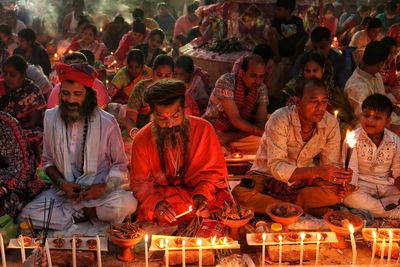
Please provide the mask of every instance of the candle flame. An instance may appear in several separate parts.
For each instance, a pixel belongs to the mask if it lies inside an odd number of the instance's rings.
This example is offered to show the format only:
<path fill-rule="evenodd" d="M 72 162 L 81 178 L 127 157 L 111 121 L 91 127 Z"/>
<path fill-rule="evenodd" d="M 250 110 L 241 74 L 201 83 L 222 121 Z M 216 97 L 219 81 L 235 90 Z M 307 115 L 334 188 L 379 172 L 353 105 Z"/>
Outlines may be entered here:
<path fill-rule="evenodd" d="M 282 236 L 280 235 L 278 236 L 279 242 L 282 242 Z"/>
<path fill-rule="evenodd" d="M 338 110 L 334 110 L 334 115 L 336 119 L 338 116 L 339 111 Z"/>
<path fill-rule="evenodd" d="M 266 240 L 266 236 L 267 236 L 265 232 L 262 234 L 262 240 L 265 241 Z"/>
<path fill-rule="evenodd" d="M 356 144 L 356 140 L 357 141 L 355 137 L 355 131 L 347 130 L 346 135 L 346 142 L 350 148 L 354 148 Z"/>
<path fill-rule="evenodd" d="M 224 245 L 228 244 L 227 243 L 227 237 L 225 235 L 224 240 Z"/>
<path fill-rule="evenodd" d="M 375 230 L 374 232 L 373 230 L 372 235 L 374 239 L 375 241 L 377 237 L 377 234 Z"/>
<path fill-rule="evenodd" d="M 202 239 L 198 238 L 196 242 L 197 246 L 201 247 L 203 242 L 202 243 Z"/>
<path fill-rule="evenodd" d="M 109 54 L 113 55 L 115 53 L 112 52 Z"/>
<path fill-rule="evenodd" d="M 188 211 L 191 211 L 189 212 L 193 211 L 193 208 L 191 204 L 188 209 Z"/>
<path fill-rule="evenodd" d="M 147 234 L 146 234 L 144 238 L 144 239 L 146 243 L 148 242 L 148 238 L 149 238 Z"/>
<path fill-rule="evenodd" d="M 301 239 L 301 241 L 304 241 L 306 235 L 303 231 L 300 235 Z"/>
<path fill-rule="evenodd" d="M 163 238 L 160 242 L 160 248 L 164 248 L 164 240 Z"/>
<path fill-rule="evenodd" d="M 335 36 L 333 40 L 336 42 L 338 40 L 336 36 Z"/>
<path fill-rule="evenodd" d="M 185 247 L 186 245 L 186 241 L 184 240 L 182 240 L 182 247 Z"/>
<path fill-rule="evenodd" d="M 54 53 L 54 58 L 58 58 L 58 54 L 56 53 Z"/>
<path fill-rule="evenodd" d="M 103 30 L 102 26 L 101 28 L 100 26 L 99 31 L 102 32 Z"/>
<path fill-rule="evenodd" d="M 320 233 L 317 233 L 317 240 L 320 241 L 322 237 Z"/>
<path fill-rule="evenodd" d="M 113 64 L 116 64 L 118 62 L 115 60 L 114 59 Z"/>
<path fill-rule="evenodd" d="M 68 53 L 70 54 L 74 51 L 71 50 L 69 50 Z"/>
<path fill-rule="evenodd" d="M 354 228 L 352 224 L 350 224 L 349 227 L 350 234 L 354 234 Z"/>
<path fill-rule="evenodd" d="M 393 238 L 393 234 L 392 230 L 389 230 L 389 238 L 392 239 Z"/>
<path fill-rule="evenodd" d="M 213 238 L 212 239 L 212 243 L 211 241 L 213 247 L 214 245 L 215 247 L 216 241 L 216 236 L 215 234 Z"/>

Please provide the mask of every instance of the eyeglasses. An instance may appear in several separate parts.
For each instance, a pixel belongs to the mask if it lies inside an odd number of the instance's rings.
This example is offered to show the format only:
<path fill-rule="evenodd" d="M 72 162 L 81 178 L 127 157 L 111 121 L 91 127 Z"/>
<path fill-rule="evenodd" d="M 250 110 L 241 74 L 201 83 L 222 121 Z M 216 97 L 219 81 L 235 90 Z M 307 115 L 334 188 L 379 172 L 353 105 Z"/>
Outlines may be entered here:
<path fill-rule="evenodd" d="M 399 205 L 400 207 L 400 198 L 397 204 L 393 203 L 391 203 L 385 206 L 382 201 L 379 193 L 378 187 L 376 184 L 377 194 L 378 198 L 381 204 L 385 211 L 390 211 L 398 207 Z"/>

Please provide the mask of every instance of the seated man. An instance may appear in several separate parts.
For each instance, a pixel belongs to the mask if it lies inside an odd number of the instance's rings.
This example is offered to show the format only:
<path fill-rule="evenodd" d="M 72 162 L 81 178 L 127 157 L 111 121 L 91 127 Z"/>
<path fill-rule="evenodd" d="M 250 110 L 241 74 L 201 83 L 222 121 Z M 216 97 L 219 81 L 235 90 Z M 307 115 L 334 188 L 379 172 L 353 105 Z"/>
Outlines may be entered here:
<path fill-rule="evenodd" d="M 187 91 L 195 101 L 200 111 L 200 116 L 204 113 L 208 103 L 211 91 L 211 84 L 208 73 L 199 67 L 195 66 L 193 60 L 188 56 L 180 56 L 176 61 L 175 68 L 176 78 L 183 81 L 186 85 Z"/>
<path fill-rule="evenodd" d="M 35 227 L 42 227 L 44 202 L 46 200 L 55 199 L 55 204 L 49 228 L 59 230 L 65 230 L 74 224 L 74 216 L 79 218 L 83 214 L 93 221 L 112 223 L 120 223 L 136 209 L 137 203 L 131 192 L 121 191 L 120 186 L 126 174 L 128 161 L 124 153 L 123 143 L 118 124 L 112 116 L 97 107 L 96 95 L 91 86 L 93 86 L 95 70 L 86 64 L 61 64 L 56 67 L 62 87 L 60 97 L 60 105 L 46 112 L 44 122 L 43 168 L 54 184 L 52 188 L 40 194 L 37 198 L 27 205 L 21 215 L 21 219 L 30 216 Z"/>
<path fill-rule="evenodd" d="M 315 78 L 301 80 L 298 85 L 294 99 L 295 105 L 284 107 L 274 112 L 266 124 L 265 129 L 256 158 L 251 170 L 251 178 L 255 180 L 255 185 L 245 187 L 240 185 L 235 188 L 233 193 L 240 203 L 252 209 L 258 214 L 265 214 L 265 207 L 270 204 L 281 201 L 293 202 L 301 206 L 307 212 L 318 215 L 326 211 L 326 207 L 338 204 L 345 193 L 344 184 L 350 182 L 351 172 L 339 167 L 340 149 L 340 135 L 338 121 L 330 114 L 326 110 L 328 102 L 328 92 L 323 82 Z M 314 159 L 319 155 L 319 163 L 315 167 Z"/>
<path fill-rule="evenodd" d="M 400 137 L 384 127 L 390 122 L 390 118 L 393 108 L 391 101 L 385 96 L 380 94 L 374 94 L 367 97 L 363 102 L 362 106 L 361 127 L 356 130 L 356 135 L 357 143 L 352 153 L 349 166 L 354 171 L 351 183 L 360 189 L 352 193 L 345 198 L 344 202 L 349 208 L 363 209 L 371 212 L 374 216 L 393 219 L 400 219 L 400 209 L 397 205 L 400 198 L 400 170 L 399 166 L 400 154 Z M 396 205 L 387 206 L 392 203 Z"/>
<path fill-rule="evenodd" d="M 266 87 L 263 83 L 266 70 L 265 60 L 256 54 L 245 58 L 243 62 L 241 71 L 237 74 L 233 73 L 229 73 L 225 74 L 218 79 L 211 95 L 207 109 L 203 117 L 213 124 L 218 136 L 221 145 L 230 145 L 242 152 L 248 154 L 255 154 L 258 147 L 260 138 L 263 133 L 263 129 L 267 116 L 268 93 Z M 231 143 L 238 140 L 240 142 Z"/>
<path fill-rule="evenodd" d="M 135 196 L 140 203 L 137 214 L 139 220 L 155 220 L 159 222 L 176 223 L 176 215 L 188 210 L 189 205 L 193 205 L 194 211 L 200 216 L 207 217 L 209 213 L 218 210 L 220 206 L 228 197 L 225 190 L 226 186 L 224 180 L 228 176 L 224 158 L 218 144 L 218 140 L 212 127 L 209 123 L 200 118 L 184 115 L 185 91 L 185 86 L 181 81 L 163 79 L 157 82 L 148 89 L 145 94 L 145 101 L 149 104 L 155 119 L 137 133 L 133 141 L 132 150 L 132 166 L 130 178 L 130 186 Z M 194 214 L 189 214 L 181 219 L 186 220 L 192 218 Z"/>
<path fill-rule="evenodd" d="M 358 32 L 354 34 L 351 41 L 349 45 L 350 47 L 354 47 L 358 48 L 353 53 L 354 60 L 357 66 L 361 61 L 365 50 L 365 49 L 368 44 L 373 41 L 378 41 L 382 39 L 383 37 L 381 30 L 382 24 L 380 20 L 376 18 L 372 18 L 368 21 L 367 26 L 367 28 Z"/>
<path fill-rule="evenodd" d="M 347 82 L 344 91 L 347 98 L 354 111 L 356 118 L 360 118 L 361 114 L 361 103 L 370 95 L 376 93 L 385 94 L 385 89 L 382 77 L 379 73 L 388 58 L 390 50 L 388 46 L 382 42 L 378 41 L 375 41 L 368 44 L 363 55 L 362 61 Z M 395 104 L 400 103 L 400 95 L 398 90 L 392 90 L 387 95 L 394 105 Z M 393 113 L 392 116 L 392 123 L 397 125 L 399 123 L 399 119 L 397 115 Z M 393 125 L 392 130 L 398 132 Z"/>

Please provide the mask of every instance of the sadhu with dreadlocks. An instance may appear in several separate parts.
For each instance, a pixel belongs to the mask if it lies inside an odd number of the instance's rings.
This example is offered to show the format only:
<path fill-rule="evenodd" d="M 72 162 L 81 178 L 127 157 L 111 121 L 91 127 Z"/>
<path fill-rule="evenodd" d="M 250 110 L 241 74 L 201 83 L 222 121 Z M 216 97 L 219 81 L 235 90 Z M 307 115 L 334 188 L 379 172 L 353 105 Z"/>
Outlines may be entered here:
<path fill-rule="evenodd" d="M 140 220 L 154 220 L 165 223 L 177 223 L 191 219 L 195 214 L 204 217 L 208 217 L 210 213 L 218 209 L 228 196 L 225 190 L 226 186 L 224 180 L 227 176 L 226 164 L 216 135 L 212 126 L 206 121 L 200 118 L 185 115 L 184 108 L 186 87 L 183 82 L 175 80 L 160 80 L 151 86 L 145 94 L 145 100 L 152 110 L 153 120 L 138 132 L 134 139 L 132 149 L 132 165 L 130 179 L 130 186 L 139 203 L 137 215 Z M 186 211 L 191 204 L 195 211 L 177 220 L 176 215 Z"/>

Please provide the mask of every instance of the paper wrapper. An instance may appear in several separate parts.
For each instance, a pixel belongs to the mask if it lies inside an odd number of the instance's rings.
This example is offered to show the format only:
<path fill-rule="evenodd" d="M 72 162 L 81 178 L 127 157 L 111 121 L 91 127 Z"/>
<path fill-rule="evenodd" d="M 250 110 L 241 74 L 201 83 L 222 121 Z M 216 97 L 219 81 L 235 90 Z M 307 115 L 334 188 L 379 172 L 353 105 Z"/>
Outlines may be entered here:
<path fill-rule="evenodd" d="M 290 262 L 295 261 L 299 261 L 300 259 L 300 245 L 282 245 L 282 257 L 283 261 L 288 261 Z M 310 244 L 308 245 L 304 245 L 304 249 L 303 260 L 314 260 L 316 256 L 316 245 L 314 244 Z M 279 245 L 275 246 L 267 246 L 267 248 L 268 254 L 272 261 L 277 262 L 279 261 Z"/>
<path fill-rule="evenodd" d="M 215 266 L 215 261 L 214 250 L 202 250 L 202 261 L 203 265 L 208 266 Z M 181 265 L 182 263 L 182 251 L 169 251 L 169 265 Z M 189 251 L 187 250 L 185 251 L 186 257 L 186 264 L 193 264 L 198 263 L 199 257 L 199 251 L 197 250 L 193 250 Z M 165 255 L 164 257 L 164 265 L 165 263 Z"/>

